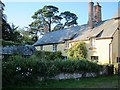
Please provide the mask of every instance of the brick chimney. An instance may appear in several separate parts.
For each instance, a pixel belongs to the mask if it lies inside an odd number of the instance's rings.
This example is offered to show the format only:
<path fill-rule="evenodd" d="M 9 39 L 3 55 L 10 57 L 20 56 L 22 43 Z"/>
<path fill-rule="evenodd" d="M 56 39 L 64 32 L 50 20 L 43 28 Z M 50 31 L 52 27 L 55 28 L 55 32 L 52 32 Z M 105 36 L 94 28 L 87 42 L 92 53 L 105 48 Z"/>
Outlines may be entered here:
<path fill-rule="evenodd" d="M 88 4 L 88 26 L 91 30 L 94 26 L 94 25 L 93 21 L 95 20 L 93 20 L 94 18 L 93 7 L 94 9 L 94 4 L 91 0 Z"/>
<path fill-rule="evenodd" d="M 95 15 L 95 22 L 99 22 L 102 21 L 101 11 L 101 7 L 97 1 L 97 5 L 94 6 L 95 13 L 94 11 Z"/>

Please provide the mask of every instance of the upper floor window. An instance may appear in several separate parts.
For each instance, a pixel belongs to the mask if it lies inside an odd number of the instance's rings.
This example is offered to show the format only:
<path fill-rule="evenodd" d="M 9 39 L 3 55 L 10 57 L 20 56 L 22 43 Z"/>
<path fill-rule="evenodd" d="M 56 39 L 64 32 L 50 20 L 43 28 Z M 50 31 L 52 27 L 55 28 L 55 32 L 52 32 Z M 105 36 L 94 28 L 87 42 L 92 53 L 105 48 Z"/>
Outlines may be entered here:
<path fill-rule="evenodd" d="M 92 37 L 90 39 L 90 48 L 88 49 L 92 50 L 96 49 L 95 46 L 95 39 L 96 38 Z"/>
<path fill-rule="evenodd" d="M 92 38 L 90 39 L 91 47 L 95 47 L 95 38 Z"/>
<path fill-rule="evenodd" d="M 57 50 L 57 44 L 53 44 L 53 52 L 56 52 Z"/>

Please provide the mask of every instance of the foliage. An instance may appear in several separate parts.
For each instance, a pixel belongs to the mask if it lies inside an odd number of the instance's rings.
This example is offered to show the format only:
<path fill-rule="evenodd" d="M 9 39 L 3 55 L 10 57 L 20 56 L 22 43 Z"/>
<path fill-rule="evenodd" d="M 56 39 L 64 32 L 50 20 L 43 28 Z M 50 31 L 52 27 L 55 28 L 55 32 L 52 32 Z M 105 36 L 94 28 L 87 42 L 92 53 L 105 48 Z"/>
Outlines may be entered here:
<path fill-rule="evenodd" d="M 29 30 L 31 29 L 27 27 L 23 28 L 20 28 L 16 30 L 22 34 L 22 43 L 31 45 L 34 44 L 33 36 L 31 34 Z M 26 28 L 28 29 L 25 29 Z"/>
<path fill-rule="evenodd" d="M 77 16 L 75 14 L 68 11 L 64 12 L 59 15 L 58 14 L 59 11 L 57 7 L 50 5 L 46 5 L 41 9 L 40 9 L 34 13 L 35 14 L 31 17 L 35 20 L 29 25 L 31 28 L 31 33 L 35 35 L 36 37 L 38 33 L 38 32 L 42 34 L 42 32 L 46 33 L 48 29 L 49 32 L 53 31 L 51 30 L 58 30 L 64 28 L 66 26 L 70 27 L 71 26 L 77 24 Z M 61 19 L 66 19 L 62 21 L 65 21 L 65 23 L 61 21 L 63 20 Z M 51 27 L 53 24 L 53 29 Z"/>
<path fill-rule="evenodd" d="M 78 24 L 77 21 L 78 17 L 73 13 L 70 12 L 70 11 L 67 11 L 63 12 L 59 15 L 61 16 L 66 19 L 64 20 L 66 21 L 63 26 L 63 27 L 68 26 L 68 27 L 74 25 L 74 24 L 77 25 Z"/>
<path fill-rule="evenodd" d="M 44 79 L 48 79 L 48 78 L 52 77 L 61 73 L 77 73 L 75 72 L 79 73 L 84 72 L 82 73 L 89 72 L 99 72 L 101 70 L 101 66 L 96 64 L 97 63 L 93 63 L 86 60 L 70 60 L 70 59 L 65 61 L 58 59 L 54 61 L 50 60 L 40 60 L 43 58 L 34 58 L 37 57 L 33 55 L 32 57 L 23 57 L 19 55 L 13 55 L 15 56 L 11 56 L 4 61 L 3 59 L 2 67 L 2 71 L 3 85 L 4 86 L 9 84 L 18 85 L 18 84 L 20 85 L 30 82 L 28 83 L 32 83 L 38 80 L 38 77 L 44 77 Z"/>
<path fill-rule="evenodd" d="M 9 57 L 7 61 L 3 61 L 2 64 L 2 69 L 3 67 L 2 73 L 3 81 L 3 85 L 10 84 L 10 83 L 12 84 L 16 84 L 14 85 L 19 84 L 24 84 L 26 81 L 26 83 L 30 81 L 33 82 L 31 81 L 37 80 L 34 78 L 36 78 L 35 76 L 36 71 L 34 71 L 38 69 L 35 69 L 35 65 L 38 63 L 34 60 L 35 59 L 29 58 L 29 60 L 26 58 L 22 58 L 24 57 L 17 55 L 19 56 L 13 56 Z M 34 77 L 31 76 L 33 76 L 34 74 Z"/>
<path fill-rule="evenodd" d="M 87 49 L 84 42 L 80 42 L 78 43 L 77 43 L 74 45 L 69 49 L 67 51 L 69 58 L 87 58 Z"/>
<path fill-rule="evenodd" d="M 8 40 L 12 38 L 10 37 L 11 35 L 11 28 L 9 24 L 7 23 L 6 18 L 5 20 L 2 16 L 2 37 L 4 40 Z"/>
<path fill-rule="evenodd" d="M 9 22 L 8 24 L 6 18 L 2 17 L 2 23 L 3 21 L 2 26 L 2 38 L 3 40 L 17 42 L 21 42 L 22 38 L 21 34 L 17 31 L 15 30 L 19 27 L 17 27 L 13 24 L 10 26 Z"/>
<path fill-rule="evenodd" d="M 8 41 L 2 40 L 2 44 L 3 46 L 14 45 L 21 45 L 21 43 L 16 43 L 12 41 Z"/>
<path fill-rule="evenodd" d="M 43 51 L 36 51 L 34 55 L 38 58 L 42 58 L 43 60 L 47 60 L 50 61 L 48 60 L 55 61 L 57 59 L 62 59 L 62 53 L 59 51 L 55 52 Z"/>
<path fill-rule="evenodd" d="M 50 33 L 51 29 L 51 24 L 55 22 L 57 23 L 58 22 L 54 20 L 55 18 L 60 19 L 59 15 L 58 17 L 54 14 L 58 13 L 58 8 L 54 6 L 50 5 L 46 5 L 41 9 L 40 9 L 34 13 L 34 15 L 32 17 L 35 21 L 30 24 L 31 29 L 32 31 L 31 32 L 35 34 L 36 37 L 38 35 L 36 34 L 40 31 L 38 30 L 41 30 L 46 27 L 48 27 Z"/>

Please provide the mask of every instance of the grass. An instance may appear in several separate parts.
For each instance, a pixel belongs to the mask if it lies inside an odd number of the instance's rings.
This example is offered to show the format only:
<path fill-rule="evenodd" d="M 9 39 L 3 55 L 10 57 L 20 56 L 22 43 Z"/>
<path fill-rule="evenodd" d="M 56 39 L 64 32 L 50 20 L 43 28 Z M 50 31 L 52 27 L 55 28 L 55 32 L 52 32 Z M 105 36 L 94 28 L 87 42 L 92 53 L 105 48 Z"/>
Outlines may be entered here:
<path fill-rule="evenodd" d="M 114 88 L 118 87 L 118 80 L 117 76 L 100 76 L 102 77 L 89 78 L 75 79 L 66 80 L 54 81 L 48 81 L 40 83 L 37 84 L 36 87 L 41 88 Z"/>
<path fill-rule="evenodd" d="M 86 78 L 76 79 L 62 80 L 52 80 L 39 82 L 35 84 L 27 85 L 29 86 L 25 85 L 27 86 L 22 86 L 23 89 L 24 88 L 118 88 L 118 77 L 117 75 L 113 75 L 111 76 L 102 76 L 91 78 Z M 21 87 L 17 87 L 20 88 L 21 88 Z"/>

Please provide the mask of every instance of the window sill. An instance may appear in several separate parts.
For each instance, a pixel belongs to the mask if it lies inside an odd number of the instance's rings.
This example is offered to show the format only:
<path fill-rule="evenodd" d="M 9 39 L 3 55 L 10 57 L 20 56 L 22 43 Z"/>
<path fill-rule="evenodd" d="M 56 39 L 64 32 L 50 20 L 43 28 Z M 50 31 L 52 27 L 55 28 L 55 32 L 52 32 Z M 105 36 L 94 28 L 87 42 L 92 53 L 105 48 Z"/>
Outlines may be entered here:
<path fill-rule="evenodd" d="M 64 51 L 69 49 L 70 48 L 65 48 Z"/>
<path fill-rule="evenodd" d="M 96 50 L 96 48 L 94 47 L 90 47 L 89 50 Z"/>

